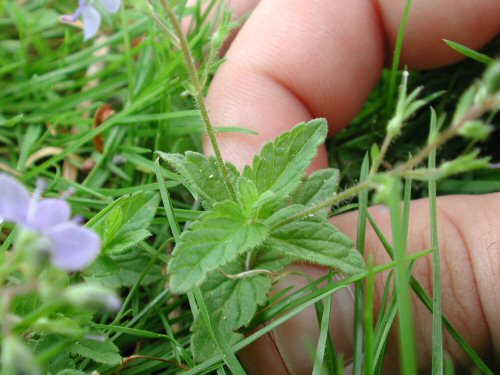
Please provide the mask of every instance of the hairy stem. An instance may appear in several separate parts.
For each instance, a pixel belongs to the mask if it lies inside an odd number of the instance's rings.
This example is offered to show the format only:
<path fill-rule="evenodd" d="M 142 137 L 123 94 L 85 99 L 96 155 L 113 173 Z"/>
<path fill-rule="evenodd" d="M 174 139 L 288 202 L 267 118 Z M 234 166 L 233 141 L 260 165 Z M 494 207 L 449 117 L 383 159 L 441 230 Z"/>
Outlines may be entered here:
<path fill-rule="evenodd" d="M 209 118 L 208 111 L 205 105 L 203 94 L 203 88 L 200 82 L 193 58 L 187 41 L 182 31 L 181 26 L 173 10 L 169 4 L 168 0 L 162 0 L 163 6 L 173 27 L 182 51 L 190 79 L 194 89 L 194 97 L 201 114 L 202 120 L 209 138 L 227 187 L 233 200 L 236 200 L 236 194 L 235 189 L 229 177 L 229 173 L 223 159 Z"/>
<path fill-rule="evenodd" d="M 373 164 L 370 172 L 370 176 L 372 176 L 376 173 L 377 173 L 380 166 L 389 148 L 389 146 L 393 138 L 388 135 L 386 135 L 383 142 L 381 147 L 380 152 L 376 160 L 373 161 Z"/>
<path fill-rule="evenodd" d="M 398 175 L 411 169 L 425 160 L 432 151 L 438 148 L 457 135 L 462 127 L 468 122 L 478 118 L 499 104 L 497 98 L 490 98 L 482 103 L 474 106 L 454 124 L 453 124 L 427 144 L 418 154 L 390 172 L 389 173 L 393 175 Z"/>
<path fill-rule="evenodd" d="M 282 226 L 292 222 L 314 214 L 323 209 L 328 208 L 339 203 L 356 195 L 363 190 L 372 187 L 376 186 L 371 179 L 357 184 L 330 198 L 316 205 L 294 215 L 279 223 L 271 229 L 275 229 Z"/>
<path fill-rule="evenodd" d="M 498 101 L 498 97 L 493 97 L 480 104 L 474 106 L 463 116 L 438 136 L 431 141 L 415 156 L 406 162 L 387 173 L 390 175 L 405 176 L 414 167 L 419 164 L 428 157 L 430 153 L 438 148 L 457 135 L 462 127 L 469 121 L 475 120 L 483 115 L 488 111 L 499 105 Z M 314 214 L 322 209 L 330 207 L 354 196 L 365 189 L 377 187 L 377 185 L 374 179 L 375 171 L 367 180 L 357 184 L 345 190 L 337 195 L 292 216 L 276 225 L 273 229 L 277 228 L 292 222 Z M 390 143 L 391 139 L 386 137 L 382 150 L 386 149 Z M 380 155 L 384 155 L 385 151 L 381 151 Z"/>

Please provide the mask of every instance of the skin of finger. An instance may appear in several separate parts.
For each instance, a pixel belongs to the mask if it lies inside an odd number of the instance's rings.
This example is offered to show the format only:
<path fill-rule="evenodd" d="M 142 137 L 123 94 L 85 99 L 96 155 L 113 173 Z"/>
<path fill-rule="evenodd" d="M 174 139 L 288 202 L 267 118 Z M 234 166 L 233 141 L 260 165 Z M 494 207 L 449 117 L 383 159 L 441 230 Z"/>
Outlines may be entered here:
<path fill-rule="evenodd" d="M 207 101 L 213 123 L 219 126 L 236 125 L 256 130 L 260 135 L 225 134 L 219 138 L 223 154 L 240 167 L 249 162 L 266 141 L 291 128 L 294 124 L 316 117 L 326 117 L 333 132 L 343 128 L 356 114 L 380 75 L 384 59 L 396 39 L 404 2 L 355 0 L 333 2 L 325 0 L 267 0 L 259 3 L 225 55 L 227 59 L 214 78 L 208 94 Z M 499 32 L 498 14 L 500 2 L 493 0 L 470 1 L 464 0 L 452 0 L 442 1 L 420 0 L 414 2 L 404 46 L 403 63 L 411 67 L 433 67 L 456 61 L 459 57 L 440 41 L 443 37 L 464 42 L 469 46 L 479 47 Z M 326 167 L 326 154 L 322 148 L 315 167 Z M 238 9 L 238 1 L 232 4 Z M 448 21 L 441 21 L 440 17 L 445 17 Z M 433 42 L 426 46 L 427 39 Z"/>
<path fill-rule="evenodd" d="M 499 353 L 500 335 L 500 298 L 492 291 L 500 277 L 500 193 L 481 196 L 452 196 L 439 198 L 438 208 L 439 242 L 441 254 L 442 298 L 444 314 L 479 354 L 493 366 Z M 317 327 L 311 329 L 311 325 L 317 321 L 310 311 L 289 320 L 287 326 L 278 328 L 273 335 L 253 344 L 241 357 L 244 363 L 251 364 L 251 373 L 263 373 L 269 363 L 279 367 L 281 373 L 304 374 L 311 373 L 313 356 L 304 349 L 304 342 L 315 343 L 317 339 Z M 412 294 L 419 369 L 424 372 L 429 370 L 432 350 L 432 316 L 416 296 Z M 408 252 L 412 253 L 430 248 L 429 208 L 427 199 L 412 202 Z M 432 293 L 432 256 L 417 261 L 413 274 L 427 292 Z M 366 253 L 374 256 L 375 264 L 382 264 L 391 260 L 374 232 L 369 226 L 366 242 Z M 459 369 L 468 369 L 471 363 L 452 338 L 445 334 L 445 350 L 451 355 Z M 397 351 L 398 332 L 396 328 L 392 330 L 384 372 L 389 374 L 398 372 Z M 356 238 L 357 212 L 334 217 L 332 221 L 338 228 L 352 238 Z M 391 230 L 389 212 L 385 207 L 377 206 L 369 210 L 387 238 L 391 242 Z M 377 276 L 374 300 L 377 315 L 388 272 Z M 295 269 L 307 272 L 313 277 L 319 277 L 327 271 L 310 265 L 295 265 Z M 339 320 L 333 319 L 332 330 L 339 326 Z M 332 307 L 338 309 L 339 299 Z M 341 317 L 341 321 L 347 321 L 346 317 Z M 293 281 L 285 285 L 294 285 Z"/>
<path fill-rule="evenodd" d="M 486 359 L 490 360 L 498 342 L 498 333 L 493 332 L 498 321 L 499 301 L 491 300 L 487 285 L 495 281 L 500 273 L 500 253 L 493 248 L 495 242 L 500 240 L 500 225 L 493 229 L 491 219 L 500 215 L 500 194 L 479 196 L 459 196 L 441 197 L 438 201 L 438 223 L 441 260 L 442 294 L 443 312 L 471 345 Z M 429 370 L 432 351 L 432 315 L 412 292 L 419 369 L 424 372 Z M 408 252 L 412 253 L 431 248 L 430 240 L 429 211 L 428 200 L 424 199 L 412 202 L 408 247 Z M 432 258 L 429 256 L 416 263 L 414 275 L 428 293 L 432 296 Z M 376 265 L 388 262 L 389 258 L 371 227 L 367 234 L 366 251 L 374 256 Z M 372 207 L 371 212 L 387 239 L 391 242 L 391 228 L 389 212 L 385 207 Z M 446 334 L 445 339 L 446 350 L 454 359 L 458 368 L 467 369 L 470 365 L 466 356 L 452 339 Z M 349 214 L 334 218 L 335 225 L 351 237 L 355 238 L 357 214 Z M 398 333 L 396 329 L 392 332 L 391 342 L 386 369 L 386 373 L 396 373 L 398 364 L 395 360 L 398 356 L 396 344 Z M 379 309 L 387 272 L 376 278 L 375 308 Z"/>
<path fill-rule="evenodd" d="M 401 66 L 408 65 L 416 69 L 424 69 L 433 68 L 449 64 L 461 60 L 463 56 L 445 45 L 443 39 L 449 40 L 463 44 L 473 49 L 479 49 L 500 32 L 500 2 L 496 0 L 483 0 L 479 1 L 461 0 L 440 0 L 438 1 L 413 1 L 402 49 Z M 375 3 L 379 9 L 381 19 L 385 29 L 388 51 L 393 51 L 395 46 L 399 28 L 406 1 L 376 0 Z"/>
<path fill-rule="evenodd" d="M 312 364 L 314 360 L 314 355 L 320 332 L 315 307 L 313 306 L 301 312 L 298 317 L 287 321 L 243 350 L 238 355 L 250 374 L 262 374 L 270 365 L 273 370 L 270 374 L 310 374 L 312 370 Z M 330 330 L 337 355 L 342 355 L 346 364 L 352 360 L 353 330 L 353 318 L 354 308 L 353 304 L 354 292 L 353 285 L 338 291 L 333 295 L 332 306 L 330 321 Z M 290 274 L 287 278 L 276 284 L 273 289 L 273 293 L 277 293 L 293 285 L 293 292 L 307 286 L 308 280 L 303 276 Z M 287 272 L 293 271 L 306 273 L 310 279 L 317 279 L 325 275 L 325 269 L 311 265 L 300 264 L 287 267 Z"/>
<path fill-rule="evenodd" d="M 220 136 L 220 144 L 224 155 L 240 167 L 248 162 L 264 142 L 289 129 L 292 125 L 316 117 L 325 117 L 331 122 L 342 124 L 354 116 L 378 78 L 383 62 L 383 49 L 376 14 L 370 2 L 363 0 L 351 0 L 348 7 L 345 2 L 290 0 L 268 0 L 260 3 L 237 36 L 226 55 L 227 60 L 220 68 L 211 85 L 207 101 L 212 121 L 215 125 L 238 125 L 258 131 L 258 136 L 226 134 Z M 322 147 L 316 167 L 326 167 L 326 153 Z M 372 37 L 360 37 L 360 33 L 365 33 Z"/>

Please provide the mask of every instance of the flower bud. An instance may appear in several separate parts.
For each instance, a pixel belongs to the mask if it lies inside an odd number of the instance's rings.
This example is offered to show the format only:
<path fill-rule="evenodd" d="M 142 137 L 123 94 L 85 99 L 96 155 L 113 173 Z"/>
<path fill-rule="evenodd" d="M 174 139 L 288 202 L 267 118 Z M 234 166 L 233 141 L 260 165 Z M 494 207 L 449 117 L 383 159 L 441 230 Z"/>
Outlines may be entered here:
<path fill-rule="evenodd" d="M 88 284 L 80 284 L 72 286 L 65 290 L 64 297 L 66 301 L 75 307 L 85 309 L 95 310 L 116 311 L 120 309 L 121 305 L 121 301 L 115 293 L 107 288 L 96 285 Z"/>
<path fill-rule="evenodd" d="M 439 169 L 443 176 L 447 176 L 468 171 L 480 169 L 487 169 L 490 165 L 490 161 L 488 157 L 482 158 L 478 158 L 479 154 L 478 149 L 467 154 L 461 156 L 453 160 L 444 163 L 440 165 Z"/>
<path fill-rule="evenodd" d="M 497 61 L 490 65 L 490 66 L 486 71 L 484 75 L 484 81 L 488 90 L 489 94 L 494 95 L 500 91 L 500 61 Z"/>
<path fill-rule="evenodd" d="M 377 184 L 377 188 L 374 195 L 373 199 L 374 203 L 378 204 L 382 204 L 389 205 L 391 200 L 396 192 L 402 188 L 399 179 L 388 175 L 377 175 L 374 179 Z"/>
<path fill-rule="evenodd" d="M 490 125 L 488 125 L 479 120 L 475 120 L 467 122 L 460 128 L 459 133 L 461 135 L 468 138 L 481 141 L 486 139 L 494 128 Z"/>

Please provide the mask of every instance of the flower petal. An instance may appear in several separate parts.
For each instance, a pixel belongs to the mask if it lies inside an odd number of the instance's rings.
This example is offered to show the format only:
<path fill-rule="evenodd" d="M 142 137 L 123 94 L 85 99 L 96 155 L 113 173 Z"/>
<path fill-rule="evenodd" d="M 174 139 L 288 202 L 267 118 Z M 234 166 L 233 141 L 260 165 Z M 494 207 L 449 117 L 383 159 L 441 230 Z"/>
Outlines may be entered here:
<path fill-rule="evenodd" d="M 101 15 L 95 7 L 91 5 L 84 6 L 82 13 L 83 25 L 84 37 L 84 41 L 86 41 L 92 37 L 96 34 L 99 28 L 101 21 Z"/>
<path fill-rule="evenodd" d="M 50 251 L 52 263 L 59 268 L 68 271 L 74 271 L 82 269 L 96 258 L 100 251 L 101 242 L 99 237 L 96 233 L 89 229 L 81 227 L 76 224 L 69 222 L 50 229 L 44 232 L 51 241 L 52 245 Z"/>
<path fill-rule="evenodd" d="M 0 218 L 20 224 L 25 222 L 27 216 L 30 200 L 30 196 L 28 190 L 19 182 L 16 179 L 5 174 L 0 174 Z"/>
<path fill-rule="evenodd" d="M 121 0 L 101 0 L 101 2 L 106 9 L 110 12 L 112 13 L 116 13 L 119 9 L 121 4 Z"/>
<path fill-rule="evenodd" d="M 27 223 L 28 227 L 41 231 L 68 222 L 70 219 L 71 210 L 69 205 L 65 200 L 48 198 L 49 199 L 43 199 L 39 202 L 34 203 L 34 206 L 29 213 Z"/>

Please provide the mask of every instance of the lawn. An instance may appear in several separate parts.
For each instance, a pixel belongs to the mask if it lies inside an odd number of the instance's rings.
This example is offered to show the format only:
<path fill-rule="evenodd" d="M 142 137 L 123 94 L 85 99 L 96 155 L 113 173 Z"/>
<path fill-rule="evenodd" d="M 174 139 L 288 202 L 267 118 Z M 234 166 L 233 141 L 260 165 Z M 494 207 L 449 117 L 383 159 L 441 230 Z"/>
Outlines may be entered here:
<path fill-rule="evenodd" d="M 220 132 L 253 134 L 241 126 L 211 127 L 203 101 L 214 72 L 224 62 L 217 52 L 233 26 L 221 2 L 214 0 L 188 7 L 185 1 L 124 1 L 116 12 L 101 6 L 102 20 L 98 33 L 84 40 L 81 21 L 62 17 L 75 12 L 78 1 L 0 1 L 0 217 L 0 285 L 1 367 L 4 374 L 157 374 L 246 373 L 236 353 L 309 306 L 315 306 L 320 338 L 309 347 L 315 374 L 343 374 L 344 355 L 336 353 L 329 330 L 332 293 L 355 284 L 354 374 L 381 374 L 391 329 L 400 339 L 401 374 L 416 374 L 415 342 L 410 297 L 413 292 L 434 313 L 433 373 L 453 374 L 455 369 L 443 346 L 442 332 L 447 331 L 464 351 L 478 373 L 494 373 L 442 314 L 439 266 L 434 271 L 434 294 L 430 296 L 410 272 L 422 256 L 440 265 L 436 195 L 489 193 L 500 191 L 498 110 L 500 106 L 498 44 L 491 43 L 478 53 L 452 41 L 448 44 L 467 57 L 458 64 L 432 71 L 412 71 L 389 66 L 358 115 L 346 129 L 327 140 L 330 167 L 307 178 L 305 172 L 326 136 L 326 123 L 320 119 L 299 125 L 265 146 L 258 161 L 241 173 L 217 156 L 203 157 L 202 137 L 217 139 Z M 379 228 L 366 209 L 374 203 L 386 205 L 392 221 L 392 242 L 379 235 L 394 262 L 375 266 L 362 258 L 367 227 Z M 431 248 L 409 256 L 406 252 L 410 198 L 430 197 Z M 319 280 L 309 280 L 303 288 L 270 295 L 273 284 L 289 274 L 285 266 L 294 262 L 316 263 L 332 270 Z M 355 244 L 328 222 L 329 216 L 356 210 L 361 212 Z M 373 313 L 374 276 L 382 272 L 390 274 L 378 316 Z M 187 20 L 188 37 L 178 33 L 180 19 Z"/>

